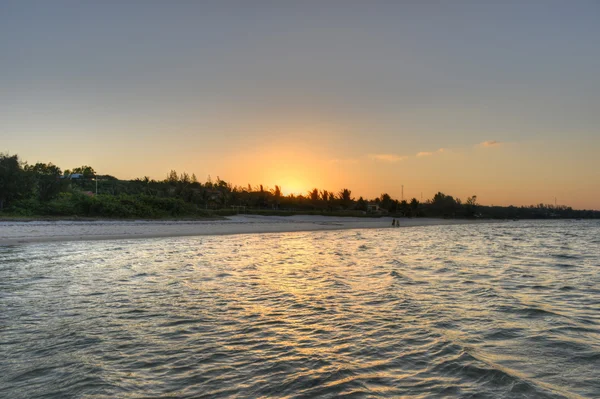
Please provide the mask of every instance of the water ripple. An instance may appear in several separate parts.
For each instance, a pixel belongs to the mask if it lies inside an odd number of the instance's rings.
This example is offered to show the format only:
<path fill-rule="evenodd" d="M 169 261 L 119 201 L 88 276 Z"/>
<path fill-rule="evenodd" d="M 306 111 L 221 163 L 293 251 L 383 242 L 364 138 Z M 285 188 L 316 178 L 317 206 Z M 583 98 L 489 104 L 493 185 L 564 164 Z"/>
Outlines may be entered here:
<path fill-rule="evenodd" d="M 319 232 L 42 244 L 0 248 L 0 373 L 0 398 L 78 397 L 95 398 L 180 397 L 186 398 L 253 397 L 311 398 L 316 397 L 510 397 L 571 398 L 600 396 L 600 277 L 600 223 L 551 221 L 465 226 L 434 226 L 418 228 Z"/>

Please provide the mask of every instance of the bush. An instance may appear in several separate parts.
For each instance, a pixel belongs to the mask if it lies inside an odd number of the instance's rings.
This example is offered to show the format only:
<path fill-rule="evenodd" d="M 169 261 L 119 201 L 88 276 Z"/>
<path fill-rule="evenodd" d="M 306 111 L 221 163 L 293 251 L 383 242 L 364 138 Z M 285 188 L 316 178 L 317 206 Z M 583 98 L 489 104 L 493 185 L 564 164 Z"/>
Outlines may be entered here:
<path fill-rule="evenodd" d="M 25 199 L 23 200 L 14 201 L 10 207 L 6 209 L 7 213 L 14 216 L 34 216 L 43 213 L 42 208 L 42 204 L 36 199 Z"/>
<path fill-rule="evenodd" d="M 58 197 L 50 201 L 45 203 L 42 209 L 45 215 L 58 216 L 68 216 L 77 215 L 81 213 L 80 205 L 78 200 L 80 195 L 75 195 L 71 193 L 60 193 Z"/>

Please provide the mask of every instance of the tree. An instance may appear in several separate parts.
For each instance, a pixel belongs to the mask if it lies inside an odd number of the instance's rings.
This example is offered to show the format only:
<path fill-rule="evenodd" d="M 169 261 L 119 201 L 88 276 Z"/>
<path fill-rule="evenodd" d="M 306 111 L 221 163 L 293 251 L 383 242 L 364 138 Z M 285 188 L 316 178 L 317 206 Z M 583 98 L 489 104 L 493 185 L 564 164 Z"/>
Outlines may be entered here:
<path fill-rule="evenodd" d="M 351 197 L 351 190 L 344 188 L 338 193 L 338 197 L 339 197 L 341 203 L 340 204 L 344 209 L 348 209 L 351 205 L 354 198 Z"/>
<path fill-rule="evenodd" d="M 166 180 L 164 181 L 172 185 L 175 185 L 179 180 L 178 174 L 177 174 L 176 170 L 171 170 L 167 176 Z"/>
<path fill-rule="evenodd" d="M 43 163 L 37 163 L 34 165 L 26 165 L 24 169 L 30 176 L 39 200 L 43 201 L 47 201 L 58 195 L 64 186 L 65 179 L 61 179 L 62 172 L 60 168 L 50 163 L 47 164 Z"/>
<path fill-rule="evenodd" d="M 466 205 L 471 206 L 477 206 L 477 196 L 475 195 L 472 196 L 467 198 L 466 203 Z"/>
<path fill-rule="evenodd" d="M 271 192 L 274 198 L 278 201 L 281 196 L 282 192 L 281 191 L 281 187 L 277 185 L 275 185 L 275 187 Z"/>
<path fill-rule="evenodd" d="M 320 194 L 321 196 L 321 200 L 327 202 L 329 198 L 328 191 L 326 190 L 322 190 Z"/>
<path fill-rule="evenodd" d="M 389 209 L 388 209 L 390 213 L 397 213 L 399 206 L 399 201 L 397 200 L 392 200 Z"/>
<path fill-rule="evenodd" d="M 275 187 L 272 191 L 271 189 L 271 194 L 273 195 L 275 202 L 274 206 L 278 209 L 279 209 L 281 194 L 282 194 L 281 189 L 281 187 L 277 185 L 275 185 Z"/>
<path fill-rule="evenodd" d="M 351 190 L 344 188 L 338 194 L 339 199 L 343 201 L 348 202 L 353 201 L 353 199 L 351 196 Z"/>
<path fill-rule="evenodd" d="M 412 216 L 418 216 L 419 205 L 420 205 L 419 201 L 415 198 L 414 197 L 411 199 L 410 206 L 410 212 Z"/>
<path fill-rule="evenodd" d="M 389 211 L 391 211 L 392 200 L 389 194 L 385 193 L 382 193 L 380 197 L 380 207 L 381 207 Z"/>
<path fill-rule="evenodd" d="M 445 202 L 446 195 L 441 192 L 439 192 L 435 194 L 432 200 L 432 204 L 443 204 L 444 200 Z"/>
<path fill-rule="evenodd" d="M 216 187 L 220 189 L 221 191 L 226 190 L 231 190 L 231 185 L 224 180 L 221 180 L 219 176 L 217 176 Z"/>
<path fill-rule="evenodd" d="M 406 200 L 402 200 L 398 206 L 399 210 L 403 216 L 407 216 L 410 215 L 410 208 L 408 203 Z"/>
<path fill-rule="evenodd" d="M 9 205 L 11 201 L 19 199 L 25 196 L 29 190 L 28 181 L 25 176 L 18 157 L 17 155 L 9 156 L 10 155 L 0 153 L 0 212 L 8 203 Z"/>
<path fill-rule="evenodd" d="M 477 203 L 477 197 L 478 196 L 474 195 L 472 196 L 467 198 L 465 205 L 465 216 L 470 217 L 476 216 L 475 215 L 478 204 Z"/>
<path fill-rule="evenodd" d="M 358 200 L 356 204 L 356 209 L 362 211 L 367 211 L 367 202 L 363 199 L 362 195 Z"/>
<path fill-rule="evenodd" d="M 73 168 L 72 173 L 73 174 L 82 174 L 85 179 L 90 179 L 95 177 L 96 173 L 94 169 L 90 166 L 85 165 L 75 168 Z"/>
<path fill-rule="evenodd" d="M 314 188 L 314 189 L 308 192 L 309 196 L 314 205 L 319 199 L 319 190 L 316 188 Z"/>
<path fill-rule="evenodd" d="M 434 195 L 433 201 L 432 199 L 431 203 L 431 207 L 434 213 L 438 215 L 449 216 L 454 215 L 457 209 L 460 209 L 460 205 L 452 196 L 448 195 L 439 192 Z"/>
<path fill-rule="evenodd" d="M 191 184 L 192 181 L 190 176 L 185 172 L 183 172 L 180 176 L 179 181 L 182 183 L 187 185 Z"/>

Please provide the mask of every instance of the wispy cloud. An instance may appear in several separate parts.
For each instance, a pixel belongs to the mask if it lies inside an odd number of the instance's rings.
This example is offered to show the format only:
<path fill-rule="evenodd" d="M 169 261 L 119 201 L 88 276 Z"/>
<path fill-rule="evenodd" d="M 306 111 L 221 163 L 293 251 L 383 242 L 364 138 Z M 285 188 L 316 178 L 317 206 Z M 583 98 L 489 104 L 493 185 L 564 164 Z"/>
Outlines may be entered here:
<path fill-rule="evenodd" d="M 394 154 L 369 154 L 369 158 L 379 161 L 394 163 L 397 162 L 401 161 L 406 158 L 405 157 Z"/>
<path fill-rule="evenodd" d="M 330 158 L 329 163 L 336 164 L 354 164 L 359 162 L 359 160 L 358 159 L 350 158 L 342 159 L 334 158 L 336 159 L 331 159 Z"/>
<path fill-rule="evenodd" d="M 485 141 L 481 143 L 478 144 L 479 146 L 484 147 L 496 147 L 502 145 L 502 143 L 498 141 L 492 140 L 488 140 L 490 141 Z"/>
<path fill-rule="evenodd" d="M 419 157 L 431 156 L 437 153 L 442 153 L 446 151 L 446 149 L 442 148 L 432 152 L 428 151 L 425 151 L 417 153 L 416 156 Z"/>

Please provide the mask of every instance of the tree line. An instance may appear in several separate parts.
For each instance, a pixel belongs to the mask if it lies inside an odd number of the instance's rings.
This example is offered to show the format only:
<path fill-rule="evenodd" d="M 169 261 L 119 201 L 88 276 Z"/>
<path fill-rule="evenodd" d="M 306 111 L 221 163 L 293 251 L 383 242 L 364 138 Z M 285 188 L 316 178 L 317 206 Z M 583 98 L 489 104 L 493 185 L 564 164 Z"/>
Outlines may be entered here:
<path fill-rule="evenodd" d="M 216 215 L 227 215 L 240 212 L 283 215 L 298 213 L 367 216 L 387 214 L 398 217 L 511 218 L 600 218 L 600 211 L 574 210 L 570 207 L 539 204 L 528 207 L 491 207 L 478 204 L 477 197 L 473 195 L 464 201 L 439 192 L 425 202 L 413 198 L 409 200 L 397 200 L 385 192 L 375 199 L 355 198 L 349 188 L 331 190 L 314 188 L 303 195 L 283 195 L 281 186 L 271 188 L 261 185 L 237 186 L 218 178 L 214 180 L 210 177 L 202 184 L 194 174 L 179 173 L 172 169 L 162 181 L 146 177 L 130 180 L 120 180 L 113 176 L 98 174 L 93 167 L 85 165 L 64 171 L 53 163 L 37 163 L 32 165 L 21 161 L 17 155 L 0 154 L 0 212 L 6 216 L 66 216 L 134 218 L 189 217 L 208 217 Z"/>

